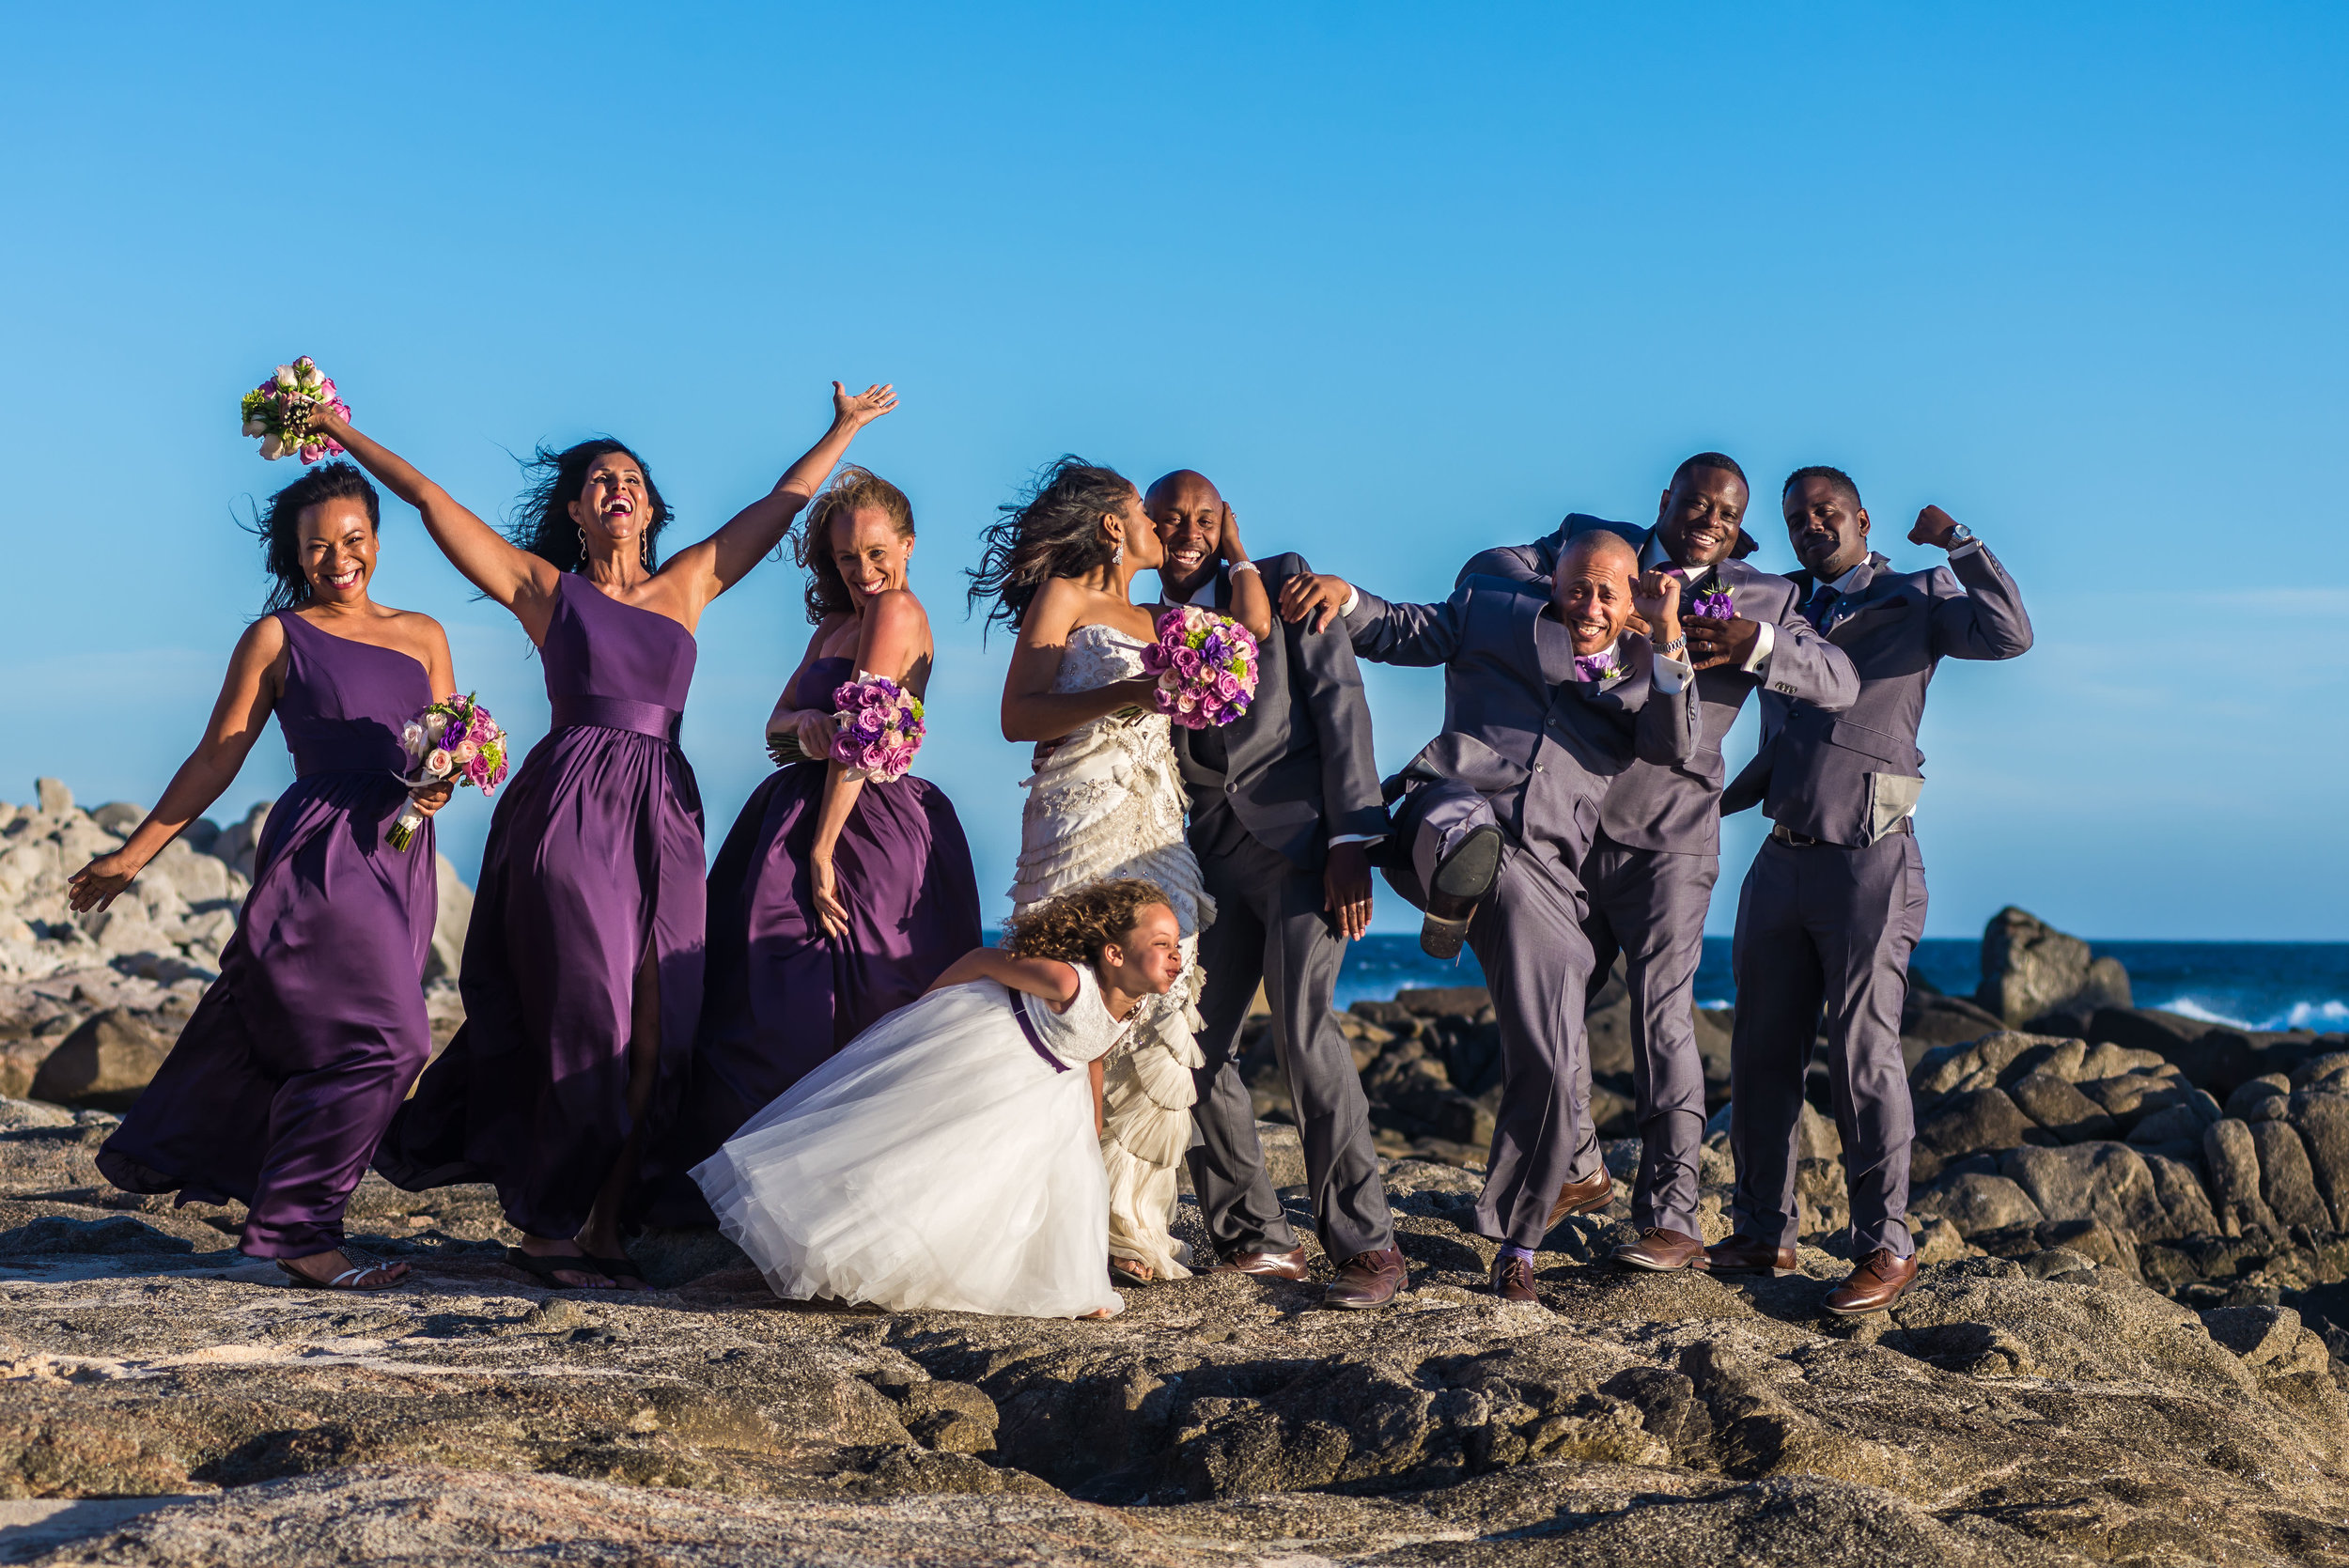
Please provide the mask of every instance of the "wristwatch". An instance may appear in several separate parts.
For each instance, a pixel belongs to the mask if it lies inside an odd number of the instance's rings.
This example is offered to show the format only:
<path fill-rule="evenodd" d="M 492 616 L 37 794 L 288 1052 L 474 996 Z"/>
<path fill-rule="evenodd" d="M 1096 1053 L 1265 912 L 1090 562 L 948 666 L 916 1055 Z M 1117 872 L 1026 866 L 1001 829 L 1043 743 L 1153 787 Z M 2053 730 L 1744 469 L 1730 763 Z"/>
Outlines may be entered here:
<path fill-rule="evenodd" d="M 1975 536 L 1971 530 L 1962 523 L 1953 525 L 1943 542 L 1943 547 L 1948 551 L 1953 551 L 1965 545 L 1975 542 Z"/>

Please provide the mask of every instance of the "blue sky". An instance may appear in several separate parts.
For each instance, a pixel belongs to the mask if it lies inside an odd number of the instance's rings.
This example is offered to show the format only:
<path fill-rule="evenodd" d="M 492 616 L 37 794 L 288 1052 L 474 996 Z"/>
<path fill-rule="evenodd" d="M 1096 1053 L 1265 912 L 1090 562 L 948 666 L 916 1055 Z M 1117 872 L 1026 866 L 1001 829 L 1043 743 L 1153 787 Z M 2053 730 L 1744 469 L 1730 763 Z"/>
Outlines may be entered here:
<path fill-rule="evenodd" d="M 938 8 L 346 8 L 271 29 L 183 7 L 12 12 L 0 252 L 0 444 L 8 459 L 0 796 L 55 772 L 85 800 L 152 800 L 198 731 L 230 644 L 261 598 L 257 553 L 231 512 L 294 476 L 235 437 L 234 396 L 278 360 L 316 354 L 373 431 L 493 518 L 520 489 L 512 453 L 609 430 L 639 447 L 692 535 L 760 493 L 821 427 L 827 380 L 894 380 L 905 402 L 856 452 L 910 493 L 922 529 L 914 573 L 941 641 L 926 767 L 963 813 L 991 908 L 1010 877 L 1023 758 L 994 729 L 1006 642 L 962 614 L 975 532 L 1042 461 L 1070 450 L 1143 478 L 1186 464 L 1219 481 L 1259 552 L 1290 548 L 1392 597 L 1439 597 L 1463 555 L 1582 510 L 1644 519 L 1679 456 L 1722 447 L 1757 476 L 1764 566 L 1793 566 L 1773 505 L 1778 476 L 1818 460 L 1853 472 L 1897 566 L 1927 563 L 1902 536 L 1920 505 L 1937 501 L 1988 539 L 2022 582 L 2040 644 L 2018 663 L 1942 666 L 1923 737 L 1933 935 L 1966 936 L 2009 901 L 2095 938 L 2346 939 L 2349 587 L 2331 565 L 2341 526 L 2348 11 L 2311 7 Z M 774 564 L 711 609 L 685 735 L 717 840 L 765 768 L 759 727 L 806 637 L 793 568 Z M 395 503 L 376 592 L 447 624 L 462 681 L 535 740 L 546 710 L 522 634 L 464 586 Z M 1382 761 L 1407 757 L 1440 717 L 1433 675 L 1378 673 L 1371 684 Z M 291 774 L 272 737 L 215 815 L 275 793 Z M 469 873 L 489 815 L 469 796 L 442 820 Z M 1754 827 L 1731 832 L 1714 928 L 1726 931 Z"/>

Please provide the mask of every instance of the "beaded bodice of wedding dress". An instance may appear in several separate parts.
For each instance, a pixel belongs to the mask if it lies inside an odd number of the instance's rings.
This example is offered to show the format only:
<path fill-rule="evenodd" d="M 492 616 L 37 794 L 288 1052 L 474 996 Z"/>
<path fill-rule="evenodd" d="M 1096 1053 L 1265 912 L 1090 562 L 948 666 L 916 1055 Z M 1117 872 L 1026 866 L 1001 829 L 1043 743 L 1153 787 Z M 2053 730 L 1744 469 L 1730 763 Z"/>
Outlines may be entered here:
<path fill-rule="evenodd" d="M 1194 1071 L 1204 1062 L 1193 1033 L 1202 1022 L 1195 1008 L 1203 979 L 1196 956 L 1198 933 L 1215 915 L 1184 831 L 1187 798 L 1164 717 L 1154 713 L 1096 720 L 1039 752 L 1023 812 L 1022 845 L 1011 894 L 1018 912 L 1072 888 L 1105 878 L 1139 877 L 1165 891 L 1181 925 L 1185 969 L 1182 980 L 1165 997 L 1147 999 L 1124 1045 L 1106 1063 L 1102 1152 L 1111 1186 L 1110 1253 L 1144 1264 L 1160 1279 L 1184 1277 L 1190 1250 L 1170 1235 L 1179 1165 L 1190 1141 Z M 1143 675 L 1141 642 L 1109 626 L 1088 625 L 1071 632 L 1052 690 L 1085 691 Z"/>

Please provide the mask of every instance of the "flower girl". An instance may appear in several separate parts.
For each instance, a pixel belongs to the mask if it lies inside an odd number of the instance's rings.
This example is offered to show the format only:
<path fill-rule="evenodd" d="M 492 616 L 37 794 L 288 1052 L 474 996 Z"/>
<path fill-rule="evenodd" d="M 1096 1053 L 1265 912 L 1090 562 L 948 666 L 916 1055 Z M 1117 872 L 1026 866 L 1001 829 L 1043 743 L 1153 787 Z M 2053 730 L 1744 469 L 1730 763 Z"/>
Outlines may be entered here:
<path fill-rule="evenodd" d="M 1182 971 L 1179 925 L 1160 889 L 1143 880 L 1090 883 L 1039 906 L 1009 924 L 1002 949 L 977 949 L 954 962 L 922 999 L 882 1018 L 753 1118 L 713 1157 L 692 1170 L 725 1234 L 747 1252 L 781 1296 L 1035 1317 L 1109 1316 L 1124 1306 L 1106 1276 L 1109 1188 L 1097 1141 L 1102 1064 L 1144 997 L 1166 994 Z"/>

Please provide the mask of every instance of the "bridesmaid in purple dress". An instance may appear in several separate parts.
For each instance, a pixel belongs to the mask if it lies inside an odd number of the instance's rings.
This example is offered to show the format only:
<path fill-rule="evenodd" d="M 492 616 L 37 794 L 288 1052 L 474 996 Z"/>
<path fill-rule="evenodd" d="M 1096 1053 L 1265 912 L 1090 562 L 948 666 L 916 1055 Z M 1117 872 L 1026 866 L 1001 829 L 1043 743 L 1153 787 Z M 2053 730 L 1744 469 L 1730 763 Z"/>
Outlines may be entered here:
<path fill-rule="evenodd" d="M 445 635 L 429 616 L 374 604 L 367 593 L 378 557 L 378 493 L 350 464 L 316 468 L 273 496 L 260 528 L 276 588 L 236 648 L 206 736 L 123 848 L 94 861 L 70 879 L 74 909 L 102 908 L 233 781 L 273 710 L 295 764 L 298 781 L 272 807 L 257 854 L 253 885 L 211 985 L 158 1074 L 96 1157 L 105 1177 L 126 1190 L 249 1205 L 241 1247 L 311 1287 L 368 1290 L 393 1285 L 409 1268 L 355 1259 L 342 1250 L 344 1207 L 431 1045 L 420 982 L 436 917 L 435 848 L 428 822 L 403 853 L 382 840 L 409 795 L 395 777 L 408 766 L 397 736 L 427 705 L 455 690 Z M 428 816 L 449 798 L 445 784 L 416 797 Z"/>
<path fill-rule="evenodd" d="M 770 491 L 708 537 L 656 566 L 655 541 L 669 514 L 642 461 L 622 443 L 603 438 L 539 458 L 542 481 L 526 501 L 516 542 L 509 542 L 398 457 L 330 413 L 314 422 L 422 516 L 434 539 L 467 579 L 514 613 L 541 652 L 553 727 L 511 778 L 493 815 L 459 978 L 468 1019 L 394 1120 L 375 1167 L 404 1188 L 488 1181 L 523 1239 L 508 1260 L 549 1284 L 590 1288 L 643 1284 L 621 1247 L 620 1207 L 635 1183 L 648 1108 L 677 1090 L 701 1001 L 705 920 L 701 807 L 693 773 L 675 742 L 694 664 L 693 630 L 706 607 L 771 551 L 860 428 L 895 405 L 886 385 L 851 396 L 836 383 L 831 429 Z"/>
<path fill-rule="evenodd" d="M 924 779 L 862 780 L 835 762 L 789 761 L 750 797 L 708 875 L 709 946 L 703 1013 L 685 1098 L 648 1171 L 648 1218 L 659 1223 L 715 1223 L 700 1188 L 687 1175 L 761 1110 L 885 1015 L 920 998 L 944 969 L 981 943 L 979 899 L 967 839 L 947 796 Z M 824 757 L 834 737 L 834 691 L 860 672 L 888 676 L 922 696 L 931 673 L 935 648 L 926 613 L 906 581 L 915 531 L 910 502 L 894 485 L 852 466 L 815 501 L 796 544 L 797 558 L 809 573 L 805 605 L 816 629 L 767 726 L 770 739 L 788 737 L 803 757 Z"/>

